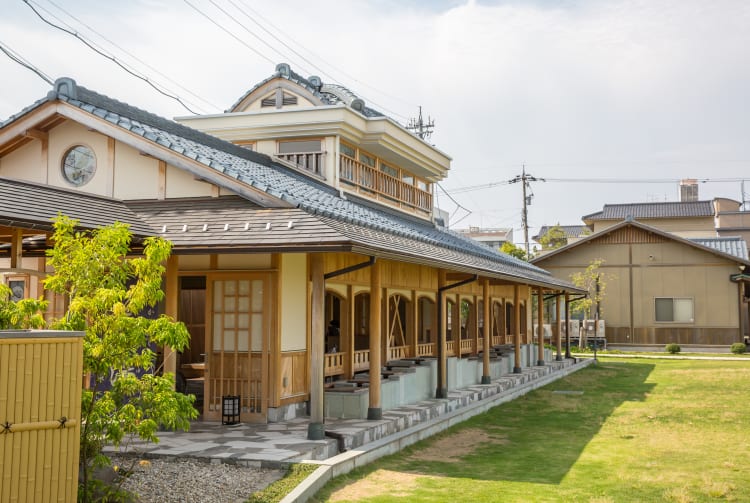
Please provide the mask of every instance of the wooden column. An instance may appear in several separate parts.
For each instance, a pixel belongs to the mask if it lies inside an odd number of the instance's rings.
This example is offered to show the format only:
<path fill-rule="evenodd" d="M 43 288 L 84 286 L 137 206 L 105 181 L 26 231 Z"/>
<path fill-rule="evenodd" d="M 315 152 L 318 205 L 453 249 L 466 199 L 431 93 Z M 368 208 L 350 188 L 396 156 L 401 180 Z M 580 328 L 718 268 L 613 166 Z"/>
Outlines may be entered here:
<path fill-rule="evenodd" d="M 178 257 L 175 255 L 171 255 L 167 260 L 166 269 L 165 292 L 165 314 L 176 320 L 178 319 L 178 291 L 179 287 L 178 280 Z M 175 376 L 177 371 L 177 356 L 173 349 L 167 346 L 163 346 L 163 366 L 164 372 L 170 372 Z"/>
<path fill-rule="evenodd" d="M 10 268 L 13 269 L 22 268 L 23 242 L 23 230 L 19 228 L 12 229 L 11 241 L 11 245 Z"/>
<path fill-rule="evenodd" d="M 411 356 L 416 358 L 418 355 L 418 346 L 419 324 L 419 315 L 418 296 L 416 290 L 412 290 L 411 301 L 412 308 L 411 319 Z"/>
<path fill-rule="evenodd" d="M 566 339 L 566 343 L 565 358 L 571 358 L 570 347 L 570 336 L 569 331 L 570 327 L 569 310 L 569 302 L 570 304 L 569 296 L 569 292 L 566 291 L 564 300 L 565 304 L 565 319 Z"/>
<path fill-rule="evenodd" d="M 514 352 L 515 360 L 513 373 L 522 373 L 521 365 L 520 322 L 520 294 L 519 290 L 520 288 L 517 283 L 514 287 L 514 312 L 513 321 L 514 343 L 515 348 Z"/>
<path fill-rule="evenodd" d="M 310 380 L 310 422 L 308 426 L 308 440 L 321 440 L 325 438 L 324 421 L 324 386 L 325 372 L 324 368 L 325 348 L 325 321 L 324 317 L 325 295 L 324 263 L 322 254 L 316 253 L 310 255 L 310 262 L 312 286 L 311 305 L 311 338 L 309 356 Z"/>
<path fill-rule="evenodd" d="M 541 286 L 537 288 L 538 302 L 538 341 L 537 339 L 538 347 L 538 355 L 537 366 L 545 366 L 544 355 L 544 328 L 543 326 L 544 318 L 543 314 L 544 310 L 544 300 L 542 287 Z"/>
<path fill-rule="evenodd" d="M 345 353 L 345 363 L 344 374 L 348 380 L 353 378 L 354 372 L 355 333 L 354 318 L 354 311 L 355 305 L 352 285 L 347 285 L 347 302 L 346 327 L 341 327 L 345 336 L 342 336 L 342 346 L 341 350 Z"/>
<path fill-rule="evenodd" d="M 560 297 L 556 295 L 555 299 L 556 317 L 556 326 L 557 330 L 556 335 L 556 361 L 562 361 L 561 346 L 561 331 L 562 327 L 561 320 L 561 316 Z"/>
<path fill-rule="evenodd" d="M 441 289 L 446 286 L 447 281 L 445 271 L 440 270 L 438 276 L 437 312 L 438 318 L 438 368 L 436 398 L 447 398 L 447 326 L 446 303 L 445 296 Z"/>
<path fill-rule="evenodd" d="M 490 317 L 492 306 L 490 300 L 490 286 L 489 279 L 485 279 L 483 282 L 483 326 L 484 330 L 483 337 L 483 372 L 481 382 L 483 384 L 491 384 L 490 365 L 490 341 L 492 337 L 491 326 L 490 324 L 491 316 Z"/>
<path fill-rule="evenodd" d="M 744 308 L 744 291 L 745 287 L 743 279 L 740 278 L 738 281 L 738 302 L 739 312 L 738 325 L 739 333 L 737 341 L 742 343 L 744 340 L 744 332 L 743 317 L 745 309 Z"/>
<path fill-rule="evenodd" d="M 454 347 L 454 357 L 458 358 L 462 358 L 461 349 L 461 298 L 460 294 L 454 294 L 453 307 L 451 314 L 451 322 L 452 336 Z"/>
<path fill-rule="evenodd" d="M 370 355 L 369 370 L 369 397 L 368 420 L 377 420 L 382 419 L 381 394 L 381 370 L 382 332 L 381 322 L 382 318 L 381 262 L 377 259 L 371 268 L 370 295 L 370 314 L 369 327 L 370 331 L 369 340 Z"/>

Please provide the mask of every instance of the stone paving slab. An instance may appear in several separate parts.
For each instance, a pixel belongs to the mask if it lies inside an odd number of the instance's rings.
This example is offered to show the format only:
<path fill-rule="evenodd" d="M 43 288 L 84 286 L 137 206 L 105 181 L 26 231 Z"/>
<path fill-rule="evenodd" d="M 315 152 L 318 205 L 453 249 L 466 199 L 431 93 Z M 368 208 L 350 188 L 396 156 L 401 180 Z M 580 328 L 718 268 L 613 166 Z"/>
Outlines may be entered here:
<path fill-rule="evenodd" d="M 326 460 L 341 453 L 340 446 L 347 451 L 381 440 L 418 425 L 452 413 L 480 401 L 502 394 L 513 394 L 514 390 L 532 381 L 539 380 L 574 364 L 574 360 L 552 361 L 546 365 L 524 368 L 521 374 L 506 374 L 485 385 L 478 384 L 466 388 L 449 391 L 447 399 L 431 399 L 383 412 L 382 420 L 341 419 L 326 418 L 325 429 L 330 438 L 314 441 L 307 439 L 308 418 L 297 418 L 283 423 L 223 425 L 217 422 L 193 422 L 190 432 L 160 432 L 160 443 L 154 444 L 134 440 L 117 450 L 111 447 L 105 448 L 105 452 L 126 452 L 145 457 L 165 456 L 206 458 L 216 462 L 233 463 L 264 467 L 277 467 L 284 464 L 304 460 Z"/>

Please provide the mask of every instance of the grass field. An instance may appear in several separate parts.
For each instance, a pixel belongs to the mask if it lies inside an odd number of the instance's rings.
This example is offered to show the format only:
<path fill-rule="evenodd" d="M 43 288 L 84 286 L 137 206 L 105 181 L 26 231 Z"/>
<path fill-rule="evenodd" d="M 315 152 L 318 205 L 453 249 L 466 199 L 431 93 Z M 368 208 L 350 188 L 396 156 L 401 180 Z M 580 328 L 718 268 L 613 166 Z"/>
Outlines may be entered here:
<path fill-rule="evenodd" d="M 632 502 L 664 501 L 687 502 L 718 501 L 750 501 L 750 392 L 750 363 L 737 361 L 604 359 L 596 366 L 589 367 L 527 395 L 493 409 L 435 437 L 330 482 L 313 501 L 416 502 L 487 501 L 506 502 Z"/>

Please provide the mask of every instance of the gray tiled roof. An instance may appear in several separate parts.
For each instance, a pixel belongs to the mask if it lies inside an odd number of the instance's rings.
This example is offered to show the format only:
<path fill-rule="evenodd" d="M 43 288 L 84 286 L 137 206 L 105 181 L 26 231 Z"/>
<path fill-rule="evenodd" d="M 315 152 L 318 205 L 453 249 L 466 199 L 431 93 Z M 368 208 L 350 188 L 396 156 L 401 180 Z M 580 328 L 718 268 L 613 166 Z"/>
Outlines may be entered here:
<path fill-rule="evenodd" d="M 592 220 L 623 220 L 629 216 L 635 219 L 662 218 L 703 217 L 712 217 L 714 213 L 712 201 L 694 201 L 692 202 L 668 202 L 646 203 L 612 204 L 604 205 L 603 210 L 582 217 L 583 221 Z"/>
<path fill-rule="evenodd" d="M 747 260 L 748 258 L 748 248 L 745 240 L 737 236 L 730 236 L 726 237 L 706 238 L 689 238 L 689 240 L 696 243 L 722 252 L 733 256 Z"/>
<path fill-rule="evenodd" d="M 53 229 L 53 219 L 60 213 L 78 219 L 81 227 L 92 229 L 112 224 L 116 221 L 129 224 L 132 232 L 139 236 L 155 235 L 154 230 L 141 219 L 121 201 L 77 191 L 59 188 L 28 182 L 0 178 L 0 199 L 2 206 L 0 213 L 0 224 L 49 231 Z"/>
<path fill-rule="evenodd" d="M 544 225 L 540 229 L 537 235 L 532 238 L 538 241 L 541 237 L 545 236 L 551 228 L 557 227 L 561 228 L 567 238 L 575 237 L 575 238 L 584 236 L 590 234 L 591 230 L 588 226 L 584 225 L 559 225 L 551 226 Z"/>
<path fill-rule="evenodd" d="M 436 226 L 431 222 L 380 207 L 351 197 L 345 198 L 335 189 L 273 161 L 268 157 L 117 101 L 76 85 L 69 96 L 58 94 L 57 98 L 124 129 L 268 194 L 283 202 L 290 203 L 298 209 L 321 220 L 353 242 L 378 250 L 426 258 L 450 268 L 476 268 L 481 273 L 527 279 L 531 282 L 573 288 L 569 283 L 557 279 L 538 267 L 491 249 L 468 238 Z"/>
<path fill-rule="evenodd" d="M 319 88 L 313 85 L 310 81 L 290 69 L 287 71 L 282 71 L 282 67 L 290 68 L 286 64 L 281 64 L 276 66 L 276 72 L 266 79 L 258 83 L 241 96 L 226 112 L 230 112 L 242 102 L 245 98 L 256 90 L 270 81 L 277 78 L 285 78 L 301 86 L 318 98 L 325 104 L 330 105 L 344 104 L 349 105 L 353 100 L 362 99 L 346 87 L 336 84 L 324 84 Z M 364 106 L 362 110 L 356 110 L 367 117 L 384 117 L 382 113 L 369 107 Z"/>

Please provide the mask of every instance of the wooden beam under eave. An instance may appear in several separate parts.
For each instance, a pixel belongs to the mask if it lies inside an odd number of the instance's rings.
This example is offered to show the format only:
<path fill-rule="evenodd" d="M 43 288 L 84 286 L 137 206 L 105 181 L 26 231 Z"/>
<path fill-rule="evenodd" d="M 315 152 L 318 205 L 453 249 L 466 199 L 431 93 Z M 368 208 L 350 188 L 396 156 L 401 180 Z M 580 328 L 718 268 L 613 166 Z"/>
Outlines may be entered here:
<path fill-rule="evenodd" d="M 25 116 L 20 118 L 4 127 L 0 132 L 0 151 L 4 152 L 6 145 L 18 140 L 18 138 L 29 138 L 24 134 L 29 130 L 37 129 L 38 125 L 44 123 L 49 119 L 55 116 L 57 112 L 57 103 L 48 103 L 41 106 L 35 110 L 30 112 Z"/>
<path fill-rule="evenodd" d="M 48 132 L 40 130 L 36 128 L 31 128 L 23 131 L 23 136 L 35 139 L 42 141 L 47 141 L 49 136 Z"/>

